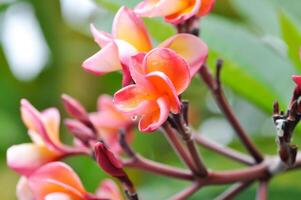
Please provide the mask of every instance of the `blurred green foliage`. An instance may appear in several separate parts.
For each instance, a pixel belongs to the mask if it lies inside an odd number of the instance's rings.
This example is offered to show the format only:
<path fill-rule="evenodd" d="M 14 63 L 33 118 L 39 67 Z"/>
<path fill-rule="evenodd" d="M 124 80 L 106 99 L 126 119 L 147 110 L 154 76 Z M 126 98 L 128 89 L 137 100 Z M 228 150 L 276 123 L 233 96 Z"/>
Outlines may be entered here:
<path fill-rule="evenodd" d="M 280 0 L 218 0 L 213 14 L 201 20 L 201 36 L 208 45 L 210 50 L 208 62 L 212 69 L 217 58 L 222 58 L 225 62 L 221 78 L 232 93 L 232 98 L 239 102 L 249 102 L 258 113 L 262 113 L 266 120 L 270 118 L 273 100 L 278 99 L 283 107 L 289 100 L 293 85 L 290 76 L 299 72 L 301 68 L 298 52 L 301 42 L 300 24 L 301 20 L 301 0 L 284 1 Z M 27 98 L 39 109 L 54 106 L 61 108 L 60 95 L 65 92 L 79 99 L 91 111 L 95 110 L 95 102 L 99 94 L 104 93 L 113 94 L 120 86 L 121 75 L 117 73 L 100 77 L 96 77 L 83 71 L 80 66 L 81 62 L 98 50 L 98 46 L 94 43 L 88 32 L 89 23 L 73 25 L 68 23 L 63 16 L 60 1 L 56 0 L 18 0 L 0 4 L 0 34 L 2 16 L 12 5 L 25 2 L 31 5 L 51 53 L 51 58 L 44 70 L 35 79 L 28 81 L 20 81 L 11 72 L 2 44 L 0 43 L 0 142 L 0 198 L 6 200 L 15 199 L 15 185 L 18 178 L 16 174 L 8 169 L 5 164 L 5 152 L 10 145 L 29 141 L 19 116 L 19 102 L 21 98 Z M 139 194 L 145 199 L 165 199 L 187 185 L 187 183 L 136 171 L 130 169 L 130 173 L 138 187 Z M 138 134 L 134 143 L 135 149 L 148 158 L 180 166 L 182 166 L 160 133 L 152 134 Z M 269 193 L 271 199 L 297 199 L 301 194 L 301 172 L 295 171 L 278 177 L 272 181 Z M 191 102 L 193 110 L 192 115 L 197 117 L 192 119 L 193 124 L 197 127 L 209 117 L 216 116 L 221 117 L 220 113 L 212 113 L 206 104 L 207 90 L 197 77 L 185 95 Z M 83 181 L 88 190 L 93 191 L 97 186 L 100 179 L 107 176 L 88 158 L 77 157 L 68 159 Z M 97 17 L 91 17 L 91 22 L 97 23 L 97 27 L 110 32 L 113 15 L 122 4 L 132 7 L 140 0 L 95 0 L 103 14 Z M 162 19 L 145 19 L 155 44 L 175 33 L 174 27 L 164 23 Z M 259 135 L 262 124 L 250 124 L 258 128 L 252 133 L 258 145 L 265 153 L 274 154 L 276 150 L 272 131 L 264 135 Z M 214 169 L 228 169 L 241 166 L 211 152 L 201 149 L 207 165 Z M 190 199 L 212 199 L 227 187 L 225 186 L 211 187 L 203 189 Z M 255 185 L 241 194 L 238 199 L 254 199 Z M 235 139 L 230 145 L 234 148 L 244 151 L 240 144 Z M 69 141 L 64 130 L 61 136 Z M 301 142 L 297 137 L 295 143 Z M 62 110 L 62 115 L 66 116 Z"/>

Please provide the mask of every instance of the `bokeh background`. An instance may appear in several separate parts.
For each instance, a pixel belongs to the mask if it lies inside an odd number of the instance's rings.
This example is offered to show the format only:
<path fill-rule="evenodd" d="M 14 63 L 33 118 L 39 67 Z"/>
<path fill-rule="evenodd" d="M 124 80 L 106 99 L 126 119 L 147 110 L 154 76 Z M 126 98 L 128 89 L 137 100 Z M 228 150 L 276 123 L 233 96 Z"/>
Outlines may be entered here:
<path fill-rule="evenodd" d="M 98 95 L 104 93 L 113 94 L 120 86 L 121 75 L 117 73 L 96 77 L 83 71 L 81 67 L 81 62 L 97 51 L 98 47 L 93 41 L 89 32 L 89 24 L 94 23 L 99 29 L 110 31 L 114 14 L 121 5 L 134 6 L 140 0 L 4 0 L 0 0 L 0 200 L 15 200 L 15 186 L 19 176 L 7 168 L 5 161 L 6 150 L 10 145 L 30 141 L 19 116 L 19 103 L 21 98 L 27 98 L 39 109 L 55 106 L 61 109 L 62 116 L 66 117 L 59 97 L 63 92 L 78 98 L 90 112 L 94 110 Z M 213 13 L 201 20 L 201 36 L 209 46 L 210 51 L 208 63 L 212 68 L 217 58 L 222 58 L 225 62 L 222 74 L 222 78 L 228 98 L 243 125 L 256 142 L 261 150 L 268 154 L 275 154 L 276 148 L 273 124 L 271 118 L 272 102 L 277 98 L 284 110 L 294 86 L 289 76 L 300 73 L 301 67 L 298 52 L 301 42 L 301 0 L 217 0 Z M 239 150 L 244 151 L 227 122 L 219 111 L 204 85 L 199 78 L 195 78 L 184 96 L 191 101 L 191 120 L 195 129 L 214 140 Z M 139 194 L 144 200 L 164 199 L 182 189 L 187 183 L 136 171 L 128 170 L 138 188 Z M 137 134 L 134 144 L 135 149 L 148 158 L 182 167 L 161 133 Z M 298 199 L 301 195 L 301 170 L 280 175 L 271 182 L 269 192 L 270 199 Z M 79 157 L 66 160 L 78 173 L 89 191 L 93 191 L 97 187 L 99 180 L 107 176 L 88 158 Z M 155 44 L 165 39 L 175 33 L 174 28 L 159 19 L 145 20 Z M 206 164 L 213 169 L 229 169 L 242 166 L 201 148 Z M 228 186 L 213 186 L 200 190 L 190 199 L 212 199 Z M 237 199 L 255 199 L 256 183 L 242 194 Z M 68 143 L 72 139 L 62 125 L 61 138 Z M 301 144 L 299 127 L 293 141 L 297 144 Z"/>

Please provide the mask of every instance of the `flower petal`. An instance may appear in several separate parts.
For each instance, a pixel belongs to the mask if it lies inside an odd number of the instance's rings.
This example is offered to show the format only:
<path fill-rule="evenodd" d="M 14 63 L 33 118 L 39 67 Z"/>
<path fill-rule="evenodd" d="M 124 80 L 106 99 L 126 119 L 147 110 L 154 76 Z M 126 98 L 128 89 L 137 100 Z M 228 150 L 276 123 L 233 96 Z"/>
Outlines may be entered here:
<path fill-rule="evenodd" d="M 92 73 L 96 75 L 100 75 L 118 70 L 122 68 L 119 57 L 118 48 L 115 42 L 111 42 L 104 47 L 98 52 L 91 57 L 84 61 L 83 65 L 82 65 L 85 70 Z"/>
<path fill-rule="evenodd" d="M 174 86 L 170 80 L 165 74 L 161 72 L 155 71 L 155 72 L 148 73 L 146 77 L 148 81 L 149 80 L 156 91 L 156 96 L 159 97 L 166 96 L 164 97 L 168 98 L 168 103 L 170 107 L 171 112 L 172 112 L 175 114 L 179 112 L 180 108 L 180 101 L 177 95 L 176 90 Z"/>
<path fill-rule="evenodd" d="M 125 7 L 121 7 L 123 8 L 120 8 L 116 15 L 114 19 L 112 31 L 113 36 L 117 39 L 123 40 L 133 45 L 137 50 L 146 52 L 150 50 L 152 46 L 150 38 L 146 30 L 145 26 L 143 22 L 140 18 L 136 16 L 134 12 L 129 9 Z"/>
<path fill-rule="evenodd" d="M 173 14 L 178 12 L 188 6 L 189 2 L 190 1 L 176 0 L 144 0 L 144 1 L 138 4 L 135 9 L 135 12 L 140 15 L 146 17 L 152 17 L 165 16 Z"/>
<path fill-rule="evenodd" d="M 200 8 L 202 0 L 190 0 L 190 2 L 188 6 L 187 6 L 183 9 L 176 13 L 174 13 L 165 17 L 165 19 L 166 21 L 175 25 L 179 24 L 192 17 L 197 14 Z"/>
<path fill-rule="evenodd" d="M 59 139 L 59 133 L 60 119 L 60 115 L 58 109 L 54 108 L 51 108 L 47 109 L 41 113 L 43 122 L 45 126 L 47 132 L 51 140 L 58 145 L 62 144 L 61 143 Z"/>
<path fill-rule="evenodd" d="M 121 89 L 115 93 L 114 98 L 114 103 L 119 110 L 130 115 L 139 115 L 143 109 L 147 106 L 147 102 L 150 98 L 151 99 L 155 97 L 143 87 L 138 85 L 130 85 Z"/>
<path fill-rule="evenodd" d="M 35 170 L 41 166 L 45 164 L 54 160 L 57 160 L 60 156 L 61 155 L 57 153 L 49 150 L 46 147 L 33 144 L 22 144 L 18 145 L 15 145 L 10 147 L 7 151 L 7 162 L 8 166 L 16 171 L 21 174 L 27 176 L 29 175 Z"/>
<path fill-rule="evenodd" d="M 56 193 L 51 193 L 45 196 L 45 200 L 76 200 L 73 198 L 69 195 L 65 193 L 61 192 L 54 192 Z"/>
<path fill-rule="evenodd" d="M 30 187 L 33 192 L 36 199 L 45 199 L 46 196 L 52 193 L 62 192 L 67 194 L 73 198 L 77 200 L 78 199 L 82 199 L 87 193 L 84 188 L 79 178 L 73 170 L 67 165 L 61 162 L 53 162 L 43 166 L 36 171 L 29 178 L 29 183 Z"/>
<path fill-rule="evenodd" d="M 165 48 L 155 48 L 146 55 L 144 61 L 144 65 L 146 73 L 155 72 L 153 71 L 158 71 L 162 72 L 168 76 L 168 77 L 172 82 L 177 92 L 177 94 L 181 94 L 188 86 L 190 82 L 190 77 L 189 66 L 187 62 L 173 51 L 169 49 Z"/>
<path fill-rule="evenodd" d="M 142 132 L 152 132 L 156 130 L 167 120 L 169 113 L 169 102 L 167 97 L 159 97 L 156 102 L 154 101 L 152 101 L 152 105 L 149 105 L 149 112 L 148 112 L 142 116 L 139 122 L 139 130 Z"/>
<path fill-rule="evenodd" d="M 212 9 L 215 3 L 215 0 L 202 0 L 201 7 L 198 13 L 197 12 L 197 16 L 199 16 L 199 17 L 207 15 Z"/>
<path fill-rule="evenodd" d="M 299 75 L 294 75 L 293 74 L 292 79 L 299 88 L 301 88 L 301 76 Z"/>
<path fill-rule="evenodd" d="M 160 46 L 158 47 L 169 48 L 173 50 L 180 55 L 189 63 L 190 67 L 190 73 L 191 77 L 194 75 L 204 62 L 207 57 L 208 53 L 208 48 L 206 44 L 200 39 L 197 37 L 190 34 L 178 34 L 168 39 L 159 45 Z"/>
<path fill-rule="evenodd" d="M 26 179 L 23 175 L 19 180 L 17 184 L 16 193 L 16 197 L 17 195 L 18 200 L 34 200 L 34 197 L 32 192 L 29 186 L 27 178 Z"/>
<path fill-rule="evenodd" d="M 54 136 L 48 133 L 47 127 L 44 122 L 45 120 L 43 114 L 36 110 L 27 100 L 23 99 L 21 101 L 21 114 L 23 121 L 28 128 L 30 133 L 30 135 L 34 142 L 38 142 L 39 145 L 42 142 L 49 148 L 59 152 L 64 152 L 64 147 L 60 144 L 57 143 L 53 140 L 52 139 Z M 54 116 L 55 114 L 51 114 L 52 116 L 51 118 L 55 118 L 58 116 Z M 54 121 L 58 120 L 54 119 Z"/>
<path fill-rule="evenodd" d="M 90 31 L 91 31 L 95 41 L 99 46 L 103 48 L 105 46 L 109 43 L 113 41 L 113 36 L 108 33 L 101 31 L 100 31 L 97 29 L 96 28 L 92 23 L 90 26 Z"/>
<path fill-rule="evenodd" d="M 110 179 L 106 179 L 102 181 L 96 192 L 96 196 L 100 198 L 107 199 L 117 200 L 121 200 L 123 199 L 119 189 L 117 185 L 111 180 Z"/>

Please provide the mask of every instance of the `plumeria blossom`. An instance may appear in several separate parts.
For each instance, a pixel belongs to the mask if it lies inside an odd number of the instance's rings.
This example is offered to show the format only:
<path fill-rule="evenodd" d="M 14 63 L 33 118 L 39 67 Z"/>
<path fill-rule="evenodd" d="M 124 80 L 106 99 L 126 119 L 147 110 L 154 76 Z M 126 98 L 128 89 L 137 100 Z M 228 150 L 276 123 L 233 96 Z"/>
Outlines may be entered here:
<path fill-rule="evenodd" d="M 109 147 L 110 145 L 110 150 L 117 154 L 121 153 L 122 149 L 119 143 L 119 132 L 121 129 L 126 131 L 126 138 L 127 142 L 131 142 L 133 138 L 133 133 L 131 129 L 133 124 L 133 120 L 128 116 L 117 109 L 113 103 L 112 97 L 108 95 L 101 95 L 98 99 L 97 105 L 98 111 L 90 114 L 90 119 L 94 126 L 97 130 L 101 138 Z"/>
<path fill-rule="evenodd" d="M 118 187 L 117 186 L 113 181 L 109 179 L 106 179 L 102 181 L 99 187 L 96 192 L 96 196 L 99 197 L 106 198 L 104 199 L 117 200 L 121 200 L 123 199 Z"/>
<path fill-rule="evenodd" d="M 17 196 L 19 200 L 97 200 L 112 199 L 120 200 L 122 199 L 118 188 L 112 181 L 106 180 L 103 182 L 101 184 L 95 195 L 91 194 L 86 191 L 77 175 L 69 166 L 64 163 L 60 162 L 52 162 L 43 166 L 37 170 L 27 178 L 21 178 L 18 184 L 17 191 Z"/>
<path fill-rule="evenodd" d="M 59 139 L 59 134 L 60 116 L 58 110 L 55 108 L 50 108 L 40 112 L 33 107 L 27 100 L 23 99 L 21 102 L 21 113 L 22 119 L 24 123 L 28 129 L 28 133 L 31 138 L 32 143 L 21 144 L 10 147 L 7 151 L 7 162 L 9 167 L 21 174 L 27 176 L 31 174 L 35 170 L 41 166 L 47 163 L 61 158 L 71 154 L 82 153 L 86 152 L 82 149 L 79 149 L 68 147 L 62 144 Z"/>
<path fill-rule="evenodd" d="M 208 14 L 212 8 L 216 0 L 144 0 L 136 6 L 135 11 L 138 14 L 145 17 L 164 17 L 166 21 L 175 25 L 183 22 L 194 16 L 200 17 Z"/>
<path fill-rule="evenodd" d="M 186 61 L 172 50 L 165 48 L 156 48 L 148 53 L 138 55 L 134 58 L 130 69 L 132 77 L 135 83 L 125 87 L 115 93 L 114 102 L 117 108 L 131 116 L 140 116 L 139 127 L 140 131 L 147 132 L 153 131 L 160 127 L 166 120 L 170 111 L 175 114 L 179 112 L 180 108 L 180 102 L 178 96 L 180 94 L 188 87 L 190 80 L 189 66 Z"/>
<path fill-rule="evenodd" d="M 98 30 L 91 24 L 91 31 L 96 42 L 102 49 L 94 55 L 86 60 L 83 64 L 84 69 L 97 75 L 103 74 L 123 69 L 124 85 L 129 84 L 132 79 L 129 72 L 129 64 L 132 56 L 136 55 L 139 53 L 147 53 L 153 48 L 150 37 L 142 20 L 131 10 L 125 7 L 122 7 L 115 16 L 112 30 L 112 34 L 106 33 Z M 189 34 L 177 34 L 160 44 L 159 47 L 172 49 L 188 61 L 191 74 L 192 77 L 204 62 L 208 53 L 208 49 L 205 43 L 197 37 Z"/>

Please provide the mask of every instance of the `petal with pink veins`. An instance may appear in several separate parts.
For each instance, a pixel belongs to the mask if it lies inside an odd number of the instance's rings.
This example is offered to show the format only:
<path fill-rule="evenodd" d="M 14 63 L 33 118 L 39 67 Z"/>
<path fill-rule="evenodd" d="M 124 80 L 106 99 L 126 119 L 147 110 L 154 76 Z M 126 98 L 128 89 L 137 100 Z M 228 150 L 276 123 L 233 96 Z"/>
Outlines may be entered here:
<path fill-rule="evenodd" d="M 87 71 L 92 73 L 96 75 L 100 75 L 119 70 L 122 68 L 119 57 L 118 48 L 115 42 L 112 42 L 108 44 L 98 52 L 91 57 L 84 61 L 82 67 Z"/>
<path fill-rule="evenodd" d="M 178 54 L 182 56 L 189 64 L 190 73 L 191 77 L 195 74 L 205 61 L 207 57 L 208 53 L 208 48 L 206 44 L 200 39 L 197 37 L 190 34 L 178 34 L 166 40 L 158 46 L 165 48 L 169 48 L 173 50 Z"/>
<path fill-rule="evenodd" d="M 135 47 L 138 51 L 146 52 L 150 50 L 152 47 L 150 38 L 145 26 L 142 20 L 138 17 L 136 15 L 133 11 L 125 7 L 121 7 L 123 8 L 120 8 L 116 15 L 114 19 L 112 31 L 113 36 L 117 39 L 123 40 L 129 43 Z"/>

